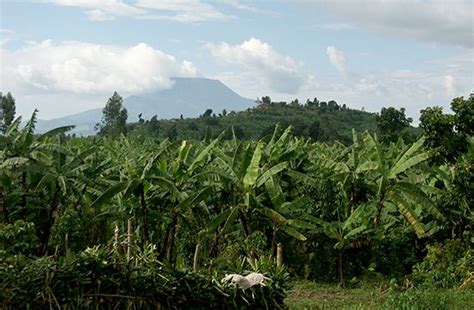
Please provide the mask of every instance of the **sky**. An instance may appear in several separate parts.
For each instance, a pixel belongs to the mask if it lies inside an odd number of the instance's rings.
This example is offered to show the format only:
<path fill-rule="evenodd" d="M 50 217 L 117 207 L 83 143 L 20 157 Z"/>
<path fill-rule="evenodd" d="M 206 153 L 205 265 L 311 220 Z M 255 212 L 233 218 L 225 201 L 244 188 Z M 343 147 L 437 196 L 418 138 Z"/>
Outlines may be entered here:
<path fill-rule="evenodd" d="M 218 79 L 242 96 L 253 99 L 268 95 L 275 101 L 298 99 L 303 102 L 316 97 L 321 101 L 335 100 L 350 107 L 378 113 L 383 106 L 405 107 L 408 115 L 417 120 L 421 109 L 436 105 L 448 112 L 452 98 L 460 96 L 468 97 L 474 90 L 474 0 L 262 0 L 258 1 L 232 0 L 208 1 L 200 0 L 0 0 L 0 91 L 12 93 L 17 102 L 17 113 L 28 117 L 36 107 L 40 110 L 39 119 L 51 119 L 103 106 L 115 90 L 125 97 L 174 87 L 172 77 L 202 77 Z"/>

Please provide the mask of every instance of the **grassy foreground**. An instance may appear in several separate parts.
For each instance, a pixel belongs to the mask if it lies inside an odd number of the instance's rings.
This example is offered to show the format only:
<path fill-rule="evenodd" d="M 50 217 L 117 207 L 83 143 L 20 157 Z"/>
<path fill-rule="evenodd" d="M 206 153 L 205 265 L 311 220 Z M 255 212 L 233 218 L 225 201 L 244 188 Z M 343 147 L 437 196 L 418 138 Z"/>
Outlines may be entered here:
<path fill-rule="evenodd" d="M 336 285 L 318 283 L 307 281 L 295 281 L 285 301 L 286 305 L 291 309 L 428 309 L 432 310 L 439 309 L 474 309 L 474 290 L 455 290 L 451 289 L 439 290 L 432 289 L 408 290 L 403 292 L 393 291 L 383 286 L 377 287 L 348 288 L 348 289 L 341 288 Z"/>

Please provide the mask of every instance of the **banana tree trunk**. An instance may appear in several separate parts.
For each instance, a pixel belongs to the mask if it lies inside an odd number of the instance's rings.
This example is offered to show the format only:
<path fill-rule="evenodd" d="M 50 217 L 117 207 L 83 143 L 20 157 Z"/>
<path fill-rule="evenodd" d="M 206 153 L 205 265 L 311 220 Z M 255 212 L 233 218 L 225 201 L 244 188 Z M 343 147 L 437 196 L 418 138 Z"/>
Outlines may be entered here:
<path fill-rule="evenodd" d="M 27 194 L 28 190 L 27 181 L 27 177 L 26 172 L 23 172 L 21 177 L 22 195 L 22 206 L 25 207 L 26 207 L 27 201 Z"/>
<path fill-rule="evenodd" d="M 343 250 L 342 248 L 339 252 L 339 281 L 341 286 L 344 287 L 344 281 L 343 258 Z"/>
<path fill-rule="evenodd" d="M 276 257 L 277 251 L 277 246 L 276 233 L 276 229 L 274 228 L 272 228 L 271 232 L 271 247 L 273 255 Z"/>
<path fill-rule="evenodd" d="M 82 190 L 81 193 L 81 194 L 78 198 L 75 205 L 75 209 L 76 209 L 79 215 L 82 215 L 82 208 L 80 207 L 81 205 L 82 199 L 85 194 L 87 191 L 87 185 L 85 185 Z"/>
<path fill-rule="evenodd" d="M 132 221 L 130 217 L 127 222 L 127 249 L 126 251 L 127 261 L 129 261 L 131 257 L 131 248 L 133 240 L 132 239 Z"/>
<path fill-rule="evenodd" d="M 283 266 L 283 246 L 281 242 L 278 242 L 277 245 L 277 266 L 279 267 Z"/>
<path fill-rule="evenodd" d="M 2 217 L 2 223 L 7 224 L 9 223 L 9 219 L 8 212 L 5 202 L 5 195 L 2 188 L 1 190 L 0 188 L 0 213 Z"/>
<path fill-rule="evenodd" d="M 213 239 L 210 251 L 209 252 L 209 258 L 213 258 L 218 256 L 220 239 L 220 235 L 217 230 L 216 232 L 215 230 L 213 237 Z"/>
<path fill-rule="evenodd" d="M 379 204 L 377 207 L 376 215 L 374 219 L 374 223 L 375 225 L 379 225 L 381 220 L 382 205 Z"/>
<path fill-rule="evenodd" d="M 377 204 L 377 208 L 376 215 L 374 219 L 374 223 L 375 225 L 379 225 L 381 221 L 381 218 L 384 201 L 384 195 L 382 195 L 382 196 Z"/>
<path fill-rule="evenodd" d="M 167 253 L 166 255 L 168 260 L 171 265 L 173 265 L 173 259 L 174 241 L 176 232 L 177 220 L 177 215 L 175 211 L 173 210 L 171 217 L 172 221 L 169 236 L 169 240 L 167 249 Z"/>
<path fill-rule="evenodd" d="M 196 245 L 194 254 L 193 263 L 193 269 L 196 273 L 198 271 L 199 267 L 199 261 L 198 263 L 199 257 L 200 247 L 200 243 L 199 241 Z"/>
<path fill-rule="evenodd" d="M 148 220 L 148 212 L 145 199 L 143 187 L 140 191 L 140 201 L 142 217 L 142 221 L 143 241 L 143 245 L 149 242 Z"/>
<path fill-rule="evenodd" d="M 64 245 L 65 251 L 65 256 L 68 257 L 69 257 L 69 235 L 67 232 L 65 235 Z"/>
<path fill-rule="evenodd" d="M 119 227 L 116 223 L 114 230 L 114 240 L 113 245 L 114 251 L 118 252 L 119 246 Z"/>
<path fill-rule="evenodd" d="M 166 256 L 168 244 L 169 235 L 170 231 L 167 228 L 164 234 L 159 243 L 158 252 L 158 260 L 163 260 Z"/>
<path fill-rule="evenodd" d="M 59 204 L 58 195 L 59 197 L 59 187 L 58 187 L 55 192 L 47 212 L 47 220 L 43 233 L 40 237 L 40 243 L 39 254 L 42 256 L 46 254 L 47 252 L 52 227 L 54 224 L 54 214 Z"/>
<path fill-rule="evenodd" d="M 244 213 L 241 213 L 240 219 L 244 230 L 245 237 L 249 237 L 250 236 L 252 232 L 250 227 L 249 222 L 248 216 Z"/>

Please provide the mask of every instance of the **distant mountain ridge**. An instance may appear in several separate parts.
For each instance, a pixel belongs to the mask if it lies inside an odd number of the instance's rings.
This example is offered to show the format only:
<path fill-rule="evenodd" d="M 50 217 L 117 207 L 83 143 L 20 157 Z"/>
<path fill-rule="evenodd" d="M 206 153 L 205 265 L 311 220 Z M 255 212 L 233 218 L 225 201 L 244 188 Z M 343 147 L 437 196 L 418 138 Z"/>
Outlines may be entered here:
<path fill-rule="evenodd" d="M 134 122 L 138 120 L 138 116 L 141 112 L 143 119 L 149 119 L 155 115 L 160 119 L 166 119 L 179 118 L 181 114 L 185 117 L 196 117 L 204 113 L 205 110 L 209 108 L 218 113 L 224 109 L 228 111 L 240 111 L 251 107 L 255 104 L 253 100 L 242 97 L 231 89 L 218 80 L 203 78 L 173 78 L 174 86 L 170 89 L 138 95 L 134 95 L 124 98 L 124 105 L 128 112 L 128 122 Z M 102 116 L 102 108 L 90 110 L 64 117 L 48 120 L 39 120 L 36 127 L 39 132 L 43 132 L 59 126 L 71 125 L 75 125 L 74 133 L 86 135 L 94 134 L 94 125 L 100 121 Z"/>

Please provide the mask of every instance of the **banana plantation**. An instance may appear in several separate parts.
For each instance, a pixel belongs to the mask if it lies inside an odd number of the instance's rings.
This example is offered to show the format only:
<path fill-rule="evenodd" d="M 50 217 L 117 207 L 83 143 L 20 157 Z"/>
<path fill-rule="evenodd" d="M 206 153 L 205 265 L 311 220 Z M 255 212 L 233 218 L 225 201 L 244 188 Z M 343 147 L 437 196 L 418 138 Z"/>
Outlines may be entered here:
<path fill-rule="evenodd" d="M 474 257 L 470 246 L 473 241 L 473 176 L 474 144 L 471 140 L 467 151 L 453 163 L 441 163 L 433 158 L 433 150 L 427 146 L 423 137 L 410 144 L 400 141 L 382 145 L 375 134 L 354 132 L 351 144 L 326 144 L 292 136 L 290 128 L 275 128 L 274 133 L 257 141 L 241 141 L 229 134 L 201 141 L 173 141 L 123 135 L 116 139 L 95 136 L 78 138 L 66 136 L 71 127 L 58 128 L 43 134 L 35 134 L 35 113 L 24 127 L 18 117 L 0 137 L 0 282 L 1 287 L 0 300 L 4 308 L 168 308 L 187 309 L 208 307 L 225 309 L 262 308 L 287 308 L 284 301 L 293 279 L 304 279 L 337 284 L 341 287 L 353 287 L 365 281 L 384 279 L 401 288 L 429 285 L 438 288 L 472 288 Z M 265 276 L 263 284 L 246 289 L 220 281 L 228 274 L 246 274 L 257 271 Z"/>

